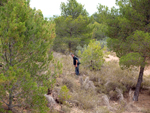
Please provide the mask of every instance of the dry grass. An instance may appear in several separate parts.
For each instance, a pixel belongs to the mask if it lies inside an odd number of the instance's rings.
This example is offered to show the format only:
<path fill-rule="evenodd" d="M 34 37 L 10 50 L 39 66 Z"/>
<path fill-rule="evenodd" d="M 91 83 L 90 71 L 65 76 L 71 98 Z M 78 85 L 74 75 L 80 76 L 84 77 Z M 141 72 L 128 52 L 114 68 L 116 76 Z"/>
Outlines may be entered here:
<path fill-rule="evenodd" d="M 115 61 L 105 62 L 100 71 L 92 71 L 88 70 L 82 66 L 82 63 L 80 66 L 80 75 L 79 77 L 74 74 L 74 69 L 75 71 L 73 64 L 72 57 L 68 55 L 63 55 L 55 53 L 54 54 L 55 58 L 56 57 L 62 62 L 63 66 L 63 73 L 60 78 L 61 80 L 58 81 L 58 82 L 61 88 L 62 85 L 66 85 L 70 91 L 71 97 L 68 101 L 74 105 L 72 106 L 74 106 L 82 110 L 86 110 L 86 113 L 90 112 L 95 113 L 120 113 L 126 111 L 140 111 L 134 104 L 132 101 L 133 92 L 132 94 L 128 94 L 126 93 L 131 93 L 130 90 L 136 86 L 138 75 L 138 68 L 135 68 L 123 70 L 119 67 L 118 62 L 119 61 Z M 87 77 L 89 77 L 89 81 L 93 82 L 96 88 L 93 90 L 90 88 L 83 88 L 83 85 Z M 150 86 L 149 77 L 145 79 L 143 81 L 143 86 L 146 87 Z M 113 100 L 118 101 L 119 104 L 115 105 L 109 101 Z M 124 98 L 124 94 L 129 95 L 129 101 L 128 101 Z M 107 102 L 103 100 L 104 95 L 107 95 Z"/>

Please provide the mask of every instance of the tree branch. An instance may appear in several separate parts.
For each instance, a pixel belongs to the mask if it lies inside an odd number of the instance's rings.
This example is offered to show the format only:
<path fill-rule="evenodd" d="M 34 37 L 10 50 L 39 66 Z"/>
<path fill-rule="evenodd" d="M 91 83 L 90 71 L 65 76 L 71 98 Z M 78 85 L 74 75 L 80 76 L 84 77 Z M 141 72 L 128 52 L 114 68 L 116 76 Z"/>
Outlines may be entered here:
<path fill-rule="evenodd" d="M 18 104 L 16 105 L 11 106 L 12 108 L 17 106 L 20 107 L 22 105 L 20 104 L 21 105 Z"/>
<path fill-rule="evenodd" d="M 9 46 L 10 58 L 10 64 L 12 67 L 12 55 L 11 44 L 9 42 Z"/>
<path fill-rule="evenodd" d="M 17 93 L 12 96 L 13 98 L 19 95 L 20 94 L 22 93 L 20 92 L 18 93 Z"/>
<path fill-rule="evenodd" d="M 8 104 L 1 98 L 3 97 L 0 97 L 3 102 L 8 106 Z"/>
<path fill-rule="evenodd" d="M 2 99 L 1 99 L 3 102 L 4 103 L 8 106 L 8 104 Z"/>

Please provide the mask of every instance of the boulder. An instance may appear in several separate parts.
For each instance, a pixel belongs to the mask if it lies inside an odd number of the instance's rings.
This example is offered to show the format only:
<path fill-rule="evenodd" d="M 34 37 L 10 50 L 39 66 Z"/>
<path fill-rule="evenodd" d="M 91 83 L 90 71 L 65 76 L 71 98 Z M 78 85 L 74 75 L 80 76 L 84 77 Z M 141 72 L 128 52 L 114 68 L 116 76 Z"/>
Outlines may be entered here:
<path fill-rule="evenodd" d="M 49 95 L 45 94 L 44 95 L 46 98 L 48 102 L 48 107 L 53 107 L 57 104 L 56 103 L 53 97 Z"/>
<path fill-rule="evenodd" d="M 93 82 L 89 80 L 89 77 L 86 77 L 85 81 L 83 83 L 82 87 L 87 90 L 88 89 L 96 90 L 94 89 L 97 87 L 95 87 Z"/>

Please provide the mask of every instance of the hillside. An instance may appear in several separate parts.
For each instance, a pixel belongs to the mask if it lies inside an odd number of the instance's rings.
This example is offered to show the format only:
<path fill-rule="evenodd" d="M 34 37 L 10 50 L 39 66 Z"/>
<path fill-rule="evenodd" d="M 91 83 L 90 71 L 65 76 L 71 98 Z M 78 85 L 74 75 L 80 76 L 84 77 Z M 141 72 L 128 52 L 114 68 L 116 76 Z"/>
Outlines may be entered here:
<path fill-rule="evenodd" d="M 149 112 L 150 100 L 150 88 L 149 90 L 150 82 L 150 76 L 147 75 L 144 79 L 141 91 L 140 90 L 139 101 L 137 102 L 133 102 L 132 99 L 134 92 L 135 86 L 137 81 L 138 73 L 138 69 L 126 70 L 121 70 L 119 66 L 118 65 L 118 58 L 113 56 L 109 55 L 109 58 L 107 58 L 105 63 L 100 71 L 92 71 L 85 69 L 82 65 L 81 63 L 80 68 L 80 76 L 76 76 L 74 73 L 74 68 L 72 64 L 72 60 L 71 56 L 63 55 L 59 53 L 54 53 L 54 57 L 61 61 L 63 64 L 63 71 L 62 75 L 57 78 L 57 82 L 50 97 L 53 96 L 51 97 L 57 98 L 54 96 L 59 95 L 62 86 L 66 85 L 69 90 L 68 94 L 71 96 L 69 99 L 64 99 L 65 103 L 61 104 L 57 104 L 53 106 L 54 108 L 54 112 L 58 111 L 64 113 L 147 113 Z"/>

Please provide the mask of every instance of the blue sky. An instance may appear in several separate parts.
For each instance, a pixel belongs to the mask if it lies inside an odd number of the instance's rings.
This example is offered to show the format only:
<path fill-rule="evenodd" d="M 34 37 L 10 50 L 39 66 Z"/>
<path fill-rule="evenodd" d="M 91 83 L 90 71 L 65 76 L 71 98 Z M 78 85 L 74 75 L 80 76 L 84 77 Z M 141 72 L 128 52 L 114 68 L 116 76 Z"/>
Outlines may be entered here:
<path fill-rule="evenodd" d="M 31 0 L 30 4 L 31 8 L 32 8 L 36 7 L 34 8 L 39 9 L 43 12 L 44 17 L 52 17 L 54 15 L 60 15 L 61 13 L 60 6 L 61 2 L 65 2 L 66 4 L 67 0 Z M 96 12 L 97 12 L 97 7 L 99 3 L 103 5 L 105 5 L 109 7 L 110 8 L 114 6 L 115 6 L 115 1 L 117 0 L 77 0 L 77 2 L 81 3 L 88 12 L 91 15 Z"/>

